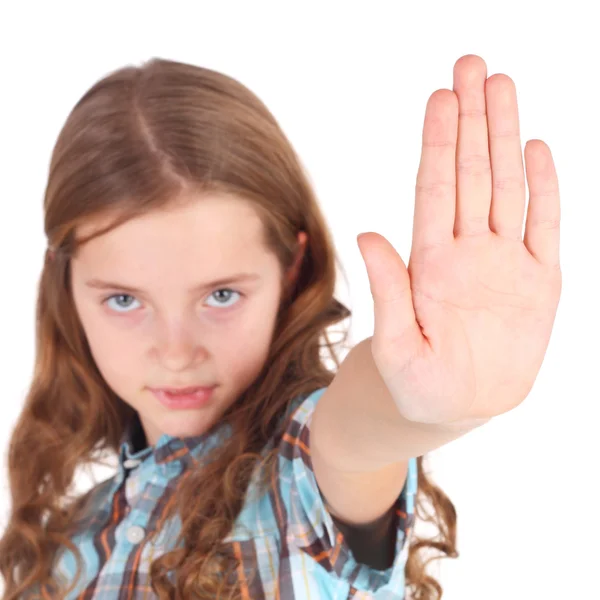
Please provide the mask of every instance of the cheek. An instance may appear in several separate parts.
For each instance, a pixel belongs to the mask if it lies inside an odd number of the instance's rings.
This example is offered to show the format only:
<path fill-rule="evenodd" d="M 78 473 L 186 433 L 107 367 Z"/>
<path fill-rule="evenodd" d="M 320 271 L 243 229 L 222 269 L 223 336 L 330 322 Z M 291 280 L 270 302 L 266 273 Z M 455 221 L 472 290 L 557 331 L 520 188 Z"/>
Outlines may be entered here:
<path fill-rule="evenodd" d="M 141 350 L 126 337 L 100 324 L 89 324 L 85 329 L 92 356 L 100 372 L 108 385 L 119 397 L 127 397 L 132 385 L 141 379 L 139 377 L 141 368 L 139 364 Z"/>
<path fill-rule="evenodd" d="M 234 348 L 226 348 L 221 351 L 218 370 L 220 380 L 225 383 L 236 396 L 251 385 L 259 375 L 265 364 L 268 354 L 268 344 L 255 338 L 249 338 L 244 345 L 243 340 L 238 339 Z"/>
<path fill-rule="evenodd" d="M 218 338 L 213 340 L 217 344 L 212 346 L 213 350 L 213 356 L 218 356 L 219 368 L 222 377 L 228 378 L 232 377 L 237 380 L 247 383 L 258 375 L 268 356 L 274 324 L 274 318 L 269 311 L 261 311 L 260 315 L 246 315 L 246 319 L 238 321 L 233 328 L 222 331 Z"/>
<path fill-rule="evenodd" d="M 225 360 L 227 368 L 238 371 L 241 370 L 254 369 L 263 363 L 267 356 L 269 348 L 269 340 L 264 331 L 251 336 L 235 338 L 235 344 L 223 349 L 221 355 Z"/>

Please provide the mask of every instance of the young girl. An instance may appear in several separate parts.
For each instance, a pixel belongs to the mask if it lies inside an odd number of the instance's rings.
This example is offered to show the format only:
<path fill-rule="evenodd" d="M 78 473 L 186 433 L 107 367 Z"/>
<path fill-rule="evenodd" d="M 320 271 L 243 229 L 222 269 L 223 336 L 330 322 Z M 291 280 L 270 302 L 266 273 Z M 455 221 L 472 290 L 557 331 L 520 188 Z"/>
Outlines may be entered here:
<path fill-rule="evenodd" d="M 52 157 L 44 205 L 48 248 L 40 283 L 37 310 L 37 352 L 33 382 L 10 443 L 9 466 L 12 512 L 0 546 L 0 568 L 5 580 L 5 600 L 21 598 L 275 598 L 404 599 L 409 592 L 420 599 L 441 598 L 441 586 L 424 571 L 429 549 L 456 557 L 454 506 L 423 472 L 423 455 L 516 405 L 526 396 L 546 347 L 560 287 L 558 268 L 538 268 L 530 253 L 521 278 L 528 303 L 511 288 L 511 306 L 523 305 L 538 327 L 521 328 L 519 362 L 508 344 L 500 345 L 503 372 L 501 386 L 492 378 L 495 357 L 473 344 L 473 372 L 463 373 L 466 350 L 456 341 L 458 318 L 446 330 L 451 357 L 436 343 L 434 321 L 427 322 L 427 290 L 413 265 L 414 313 L 406 268 L 384 239 L 373 233 L 360 239 L 375 303 L 375 335 L 353 348 L 341 365 L 328 333 L 351 312 L 334 298 L 336 259 L 331 237 L 301 164 L 272 115 L 248 89 L 222 73 L 157 58 L 138 68 L 122 68 L 96 83 L 75 106 L 59 136 Z M 456 150 L 457 98 L 446 91 L 447 120 L 435 120 L 436 109 L 428 104 L 415 221 L 415 243 L 426 242 L 431 270 L 439 243 L 423 234 L 423 222 L 442 230 L 441 216 L 450 216 L 430 165 L 449 166 L 444 150 Z M 118 458 L 117 473 L 80 496 L 73 489 L 79 469 L 106 459 L 107 453 Z M 468 79 L 483 94 L 485 63 L 472 55 L 457 62 L 459 102 Z M 417 331 L 437 344 L 446 379 L 425 369 L 425 351 L 414 352 Z M 434 520 L 440 534 L 436 540 L 418 540 L 411 534 L 416 516 Z M 487 253 L 472 244 L 465 257 L 504 260 L 503 245 Z M 442 286 L 446 272 L 465 268 L 455 254 L 445 268 L 430 271 Z M 467 278 L 461 280 L 461 297 L 479 302 Z M 480 315 L 476 325 L 483 339 L 493 337 Z M 513 274 L 523 257 L 514 253 L 506 268 Z M 458 220 L 455 235 L 481 219 Z M 527 378 L 515 376 L 515 362 L 527 364 Z M 324 349 L 335 364 L 337 374 L 324 366 Z M 537 234 L 529 251 L 539 250 L 542 234 Z M 426 205 L 433 198 L 439 203 L 434 214 Z M 541 184 L 531 178 L 532 199 Z M 427 396 L 417 382 L 425 380 L 431 392 Z M 463 339 L 473 331 L 464 319 Z M 431 136 L 449 135 L 447 143 Z M 423 509 L 432 504 L 433 518 Z"/>

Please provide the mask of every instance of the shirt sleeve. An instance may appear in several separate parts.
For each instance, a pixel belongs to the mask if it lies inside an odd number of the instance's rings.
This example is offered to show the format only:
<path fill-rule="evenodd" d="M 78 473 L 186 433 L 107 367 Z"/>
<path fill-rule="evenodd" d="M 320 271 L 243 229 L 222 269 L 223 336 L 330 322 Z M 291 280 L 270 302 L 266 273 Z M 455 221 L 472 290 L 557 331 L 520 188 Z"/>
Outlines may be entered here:
<path fill-rule="evenodd" d="M 299 551 L 304 557 L 317 564 L 330 576 L 347 582 L 350 590 L 377 593 L 376 598 L 403 598 L 405 585 L 405 567 L 408 556 L 408 547 L 415 517 L 414 504 L 417 488 L 417 458 L 410 458 L 406 482 L 393 507 L 397 517 L 393 520 L 396 531 L 395 553 L 392 565 L 383 571 L 357 562 L 343 534 L 328 511 L 314 475 L 310 449 L 310 424 L 316 405 L 326 388 L 321 388 L 307 396 L 292 413 L 287 423 L 280 447 L 278 489 L 281 502 L 278 516 L 280 529 L 284 530 L 289 552 Z"/>

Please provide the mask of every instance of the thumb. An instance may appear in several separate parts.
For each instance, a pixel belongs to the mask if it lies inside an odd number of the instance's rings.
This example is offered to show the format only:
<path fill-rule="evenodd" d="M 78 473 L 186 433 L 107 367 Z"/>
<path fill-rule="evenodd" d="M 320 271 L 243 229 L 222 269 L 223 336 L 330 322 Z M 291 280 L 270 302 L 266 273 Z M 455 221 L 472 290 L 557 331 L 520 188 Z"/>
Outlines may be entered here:
<path fill-rule="evenodd" d="M 415 315 L 409 273 L 402 259 L 390 242 L 379 234 L 371 232 L 361 234 L 356 238 L 366 267 L 374 304 L 374 346 L 383 343 L 403 341 L 402 348 L 410 355 L 415 348 L 408 342 L 422 341 L 422 334 Z"/>

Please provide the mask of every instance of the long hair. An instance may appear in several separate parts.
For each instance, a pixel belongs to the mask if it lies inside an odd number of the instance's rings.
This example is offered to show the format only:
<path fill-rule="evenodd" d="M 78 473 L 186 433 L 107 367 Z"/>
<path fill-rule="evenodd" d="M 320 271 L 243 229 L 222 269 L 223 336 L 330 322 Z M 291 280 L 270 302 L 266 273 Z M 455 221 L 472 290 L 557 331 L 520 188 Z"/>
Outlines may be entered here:
<path fill-rule="evenodd" d="M 52 577 L 52 561 L 60 547 L 72 549 L 81 568 L 81 558 L 70 538 L 84 509 L 83 495 L 73 494 L 76 471 L 102 461 L 99 457 L 117 453 L 126 425 L 135 412 L 108 387 L 94 362 L 72 299 L 69 262 L 86 240 L 75 239 L 76 228 L 97 217 L 111 217 L 107 226 L 86 239 L 97 236 L 129 220 L 194 193 L 219 192 L 250 200 L 263 221 L 266 245 L 278 258 L 283 269 L 289 269 L 298 250 L 297 233 L 306 231 L 309 241 L 294 284 L 282 297 L 269 355 L 259 376 L 222 417 L 232 427 L 230 440 L 215 450 L 208 463 L 188 469 L 179 481 L 170 512 L 180 517 L 183 548 L 172 549 L 154 560 L 151 567 L 152 586 L 160 598 L 237 597 L 235 578 L 222 577 L 224 573 L 235 573 L 235 566 L 224 542 L 243 505 L 250 478 L 269 439 L 281 435 L 280 421 L 293 399 L 330 384 L 341 361 L 337 353 L 349 334 L 345 327 L 341 341 L 331 341 L 331 328 L 351 317 L 351 311 L 333 297 L 338 259 L 329 231 L 301 162 L 274 117 L 254 94 L 235 79 L 206 68 L 155 58 L 139 66 L 128 66 L 108 74 L 84 94 L 71 111 L 53 148 L 44 200 L 44 228 L 53 256 L 47 252 L 39 283 L 37 302 L 36 356 L 32 382 L 9 445 L 8 472 L 12 504 L 9 523 L 0 541 L 0 569 L 5 581 L 4 600 L 15 600 L 35 584 L 56 599 L 67 593 Z M 417 518 L 433 522 L 440 533 L 432 540 L 412 538 L 406 570 L 407 590 L 417 600 L 441 599 L 442 587 L 426 572 L 428 548 L 454 558 L 456 514 L 452 503 L 427 476 L 418 457 Z M 264 468 L 274 463 L 275 449 L 263 463 Z M 323 362 L 328 356 L 334 363 L 331 369 Z"/>

